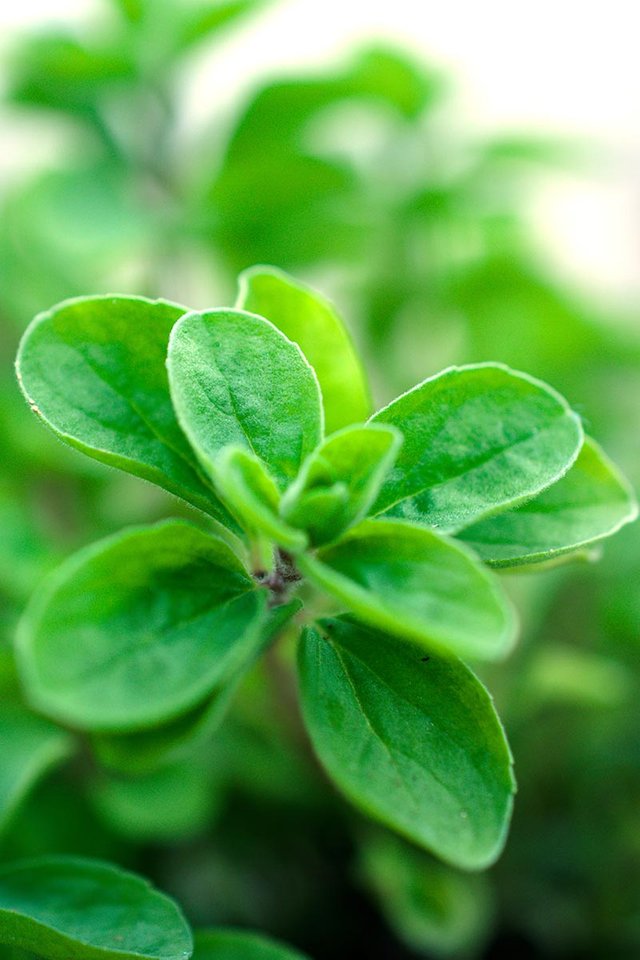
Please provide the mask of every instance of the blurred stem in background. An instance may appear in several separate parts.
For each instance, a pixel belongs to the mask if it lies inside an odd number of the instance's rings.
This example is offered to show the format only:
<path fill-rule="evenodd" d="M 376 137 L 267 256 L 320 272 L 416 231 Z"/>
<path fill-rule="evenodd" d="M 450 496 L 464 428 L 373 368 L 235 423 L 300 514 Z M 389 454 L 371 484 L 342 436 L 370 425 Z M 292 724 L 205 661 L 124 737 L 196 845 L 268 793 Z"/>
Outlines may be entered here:
<path fill-rule="evenodd" d="M 5 371 L 0 386 L 0 434 L 8 467 L 0 483 L 0 589 L 4 638 L 0 651 L 0 687 L 32 744 L 31 716 L 21 705 L 10 648 L 13 621 L 39 577 L 71 543 L 86 542 L 117 525 L 177 511 L 149 488 L 85 462 L 43 436 L 19 400 L 10 366 L 19 334 L 34 313 L 65 297 L 116 290 L 168 297 L 198 307 L 228 300 L 237 271 L 256 262 L 274 263 L 332 291 L 348 313 L 359 318 L 358 336 L 375 370 L 379 402 L 449 363 L 498 359 L 551 381 L 576 407 L 633 479 L 640 480 L 636 403 L 640 392 L 640 339 L 560 282 L 531 237 L 526 214 L 530 187 L 556 165 L 575 161 L 570 150 L 539 138 L 500 137 L 477 143 L 454 133 L 446 78 L 400 51 L 377 47 L 356 52 L 342 64 L 302 76 L 265 80 L 224 124 L 212 95 L 210 127 L 196 141 L 186 138 L 180 112 L 195 54 L 265 6 L 256 0 L 187 3 L 174 0 L 113 0 L 96 12 L 96 23 L 19 37 L 8 61 L 7 109 L 57 128 L 62 144 L 53 163 L 7 185 L 0 199 L 0 345 Z M 178 895 L 197 922 L 251 923 L 298 943 L 315 956 L 500 956 L 626 958 L 640 952 L 640 858 L 637 646 L 640 633 L 637 534 L 633 527 L 616 540 L 599 569 L 577 564 L 513 583 L 525 626 L 519 652 L 490 677 L 505 715 L 521 781 L 515 823 L 505 857 L 489 878 L 468 877 L 443 866 L 347 813 L 318 777 L 295 728 L 276 708 L 272 681 L 256 670 L 225 726 L 211 739 L 173 731 L 180 759 L 153 768 L 154 742 L 89 744 L 85 756 L 50 776 L 6 819 L 2 856 L 76 850 L 135 864 Z M 151 764 L 144 777 L 125 770 L 135 755 Z M 286 677 L 292 653 L 284 643 L 277 675 Z M 16 743 L 14 715 L 5 721 Z"/>

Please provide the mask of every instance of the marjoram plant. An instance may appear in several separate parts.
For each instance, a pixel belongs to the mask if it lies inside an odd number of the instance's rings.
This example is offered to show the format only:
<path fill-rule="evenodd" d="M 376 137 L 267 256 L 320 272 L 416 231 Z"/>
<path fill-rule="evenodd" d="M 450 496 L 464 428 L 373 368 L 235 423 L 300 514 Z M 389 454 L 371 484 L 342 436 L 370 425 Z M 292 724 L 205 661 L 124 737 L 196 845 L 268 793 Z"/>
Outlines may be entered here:
<path fill-rule="evenodd" d="M 353 343 L 330 303 L 274 268 L 255 267 L 242 274 L 236 307 L 193 312 L 172 303 L 129 296 L 102 296 L 68 300 L 36 318 L 24 336 L 17 361 L 20 385 L 34 412 L 64 441 L 96 459 L 155 483 L 197 509 L 192 520 L 173 520 L 116 534 L 73 555 L 37 592 L 20 625 L 16 654 L 27 699 L 36 711 L 98 743 L 119 737 L 142 753 L 149 744 L 170 756 L 177 743 L 215 729 L 245 673 L 283 631 L 297 630 L 301 714 L 320 763 L 339 790 L 366 814 L 455 867 L 479 871 L 496 860 L 505 842 L 514 791 L 511 754 L 491 697 L 465 662 L 504 658 L 514 642 L 517 619 L 493 569 L 528 568 L 592 554 L 598 543 L 637 515 L 628 485 L 557 391 L 525 374 L 492 362 L 453 368 L 425 380 L 372 415 L 368 384 Z M 191 932 L 175 904 L 136 877 L 97 861 L 52 857 L 9 865 L 0 871 L 0 940 L 47 957 L 187 958 L 193 949 Z M 289 949 L 240 933 L 217 931 L 196 937 L 197 958 L 295 958 Z"/>

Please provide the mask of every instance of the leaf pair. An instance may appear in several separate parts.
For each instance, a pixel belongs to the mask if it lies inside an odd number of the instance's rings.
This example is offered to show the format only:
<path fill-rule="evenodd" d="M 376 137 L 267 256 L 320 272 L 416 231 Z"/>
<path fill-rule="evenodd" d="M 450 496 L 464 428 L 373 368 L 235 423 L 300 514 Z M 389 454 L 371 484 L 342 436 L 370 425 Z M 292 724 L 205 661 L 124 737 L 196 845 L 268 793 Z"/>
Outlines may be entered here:
<path fill-rule="evenodd" d="M 304 960 L 301 955 L 274 942 L 251 934 L 223 930 L 197 933 L 195 937 L 176 903 L 136 875 L 97 861 L 60 857 L 44 857 L 5 866 L 0 869 L 0 943 L 26 950 L 49 960 L 162 960 L 187 960 L 193 955 L 195 960 L 282 960 Z"/>

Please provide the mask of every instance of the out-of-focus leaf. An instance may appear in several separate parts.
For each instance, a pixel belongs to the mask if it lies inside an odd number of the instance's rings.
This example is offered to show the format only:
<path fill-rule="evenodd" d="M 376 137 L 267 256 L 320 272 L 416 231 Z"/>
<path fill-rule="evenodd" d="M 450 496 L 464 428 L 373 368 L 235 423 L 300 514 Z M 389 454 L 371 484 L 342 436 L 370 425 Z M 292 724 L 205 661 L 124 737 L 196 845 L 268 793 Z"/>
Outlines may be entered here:
<path fill-rule="evenodd" d="M 21 706 L 4 703 L 0 708 L 0 742 L 2 746 L 2 759 L 0 767 L 0 830 L 5 827 L 15 810 L 37 781 L 52 768 L 67 758 L 73 750 L 73 739 L 69 734 L 45 720 L 29 712 Z"/>
<path fill-rule="evenodd" d="M 195 933 L 195 946 L 193 960 L 306 960 L 302 954 L 272 939 L 245 931 L 225 929 L 223 930 L 199 931 Z"/>
<path fill-rule="evenodd" d="M 372 891 L 383 914 L 397 934 L 411 949 L 437 957 L 450 957 L 477 953 L 487 934 L 492 913 L 489 887 L 484 877 L 462 873 L 442 863 L 388 834 L 379 834 L 366 838 L 360 849 L 359 871 L 363 881 Z"/>

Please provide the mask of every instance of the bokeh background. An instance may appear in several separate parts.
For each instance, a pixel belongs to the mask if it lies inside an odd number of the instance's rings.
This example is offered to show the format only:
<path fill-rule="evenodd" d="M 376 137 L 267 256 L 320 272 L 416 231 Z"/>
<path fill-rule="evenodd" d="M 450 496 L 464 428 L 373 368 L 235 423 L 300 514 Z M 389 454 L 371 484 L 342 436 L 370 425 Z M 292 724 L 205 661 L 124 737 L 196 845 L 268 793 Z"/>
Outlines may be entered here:
<path fill-rule="evenodd" d="M 233 302 L 236 272 L 254 262 L 274 263 L 316 284 L 335 299 L 367 357 L 379 403 L 450 363 L 496 359 L 547 379 L 564 394 L 638 487 L 640 371 L 640 85 L 635 4 L 618 0 L 602 7 L 544 1 L 530 8 L 505 2 L 430 4 L 397 0 L 392 4 L 306 0 L 77 0 L 57 3 L 23 0 L 0 11 L 0 438 L 3 466 L 0 478 L 0 757 L 19 741 L 28 755 L 36 721 L 23 704 L 11 648 L 15 621 L 40 578 L 70 550 L 116 528 L 181 510 L 160 493 L 65 450 L 33 422 L 13 383 L 12 360 L 20 334 L 33 314 L 68 296 L 116 290 L 171 298 L 195 307 Z M 243 924 L 266 930 L 324 958 L 501 957 L 628 960 L 640 954 L 640 657 L 639 536 L 634 526 L 608 544 L 598 564 L 573 563 L 534 575 L 505 577 L 522 614 L 522 643 L 509 662 L 484 673 L 507 726 L 520 786 L 511 836 L 501 862 L 484 876 L 469 876 L 441 865 L 349 811 L 318 776 L 292 712 L 286 649 L 276 676 L 253 672 L 223 728 L 164 757 L 122 737 L 84 744 L 53 770 L 35 758 L 18 791 L 0 771 L 0 858 L 57 851 L 108 857 L 138 869 L 179 898 L 193 922 Z"/>

